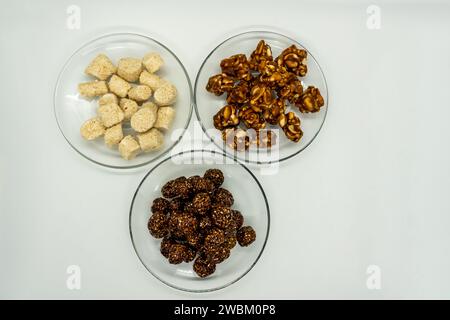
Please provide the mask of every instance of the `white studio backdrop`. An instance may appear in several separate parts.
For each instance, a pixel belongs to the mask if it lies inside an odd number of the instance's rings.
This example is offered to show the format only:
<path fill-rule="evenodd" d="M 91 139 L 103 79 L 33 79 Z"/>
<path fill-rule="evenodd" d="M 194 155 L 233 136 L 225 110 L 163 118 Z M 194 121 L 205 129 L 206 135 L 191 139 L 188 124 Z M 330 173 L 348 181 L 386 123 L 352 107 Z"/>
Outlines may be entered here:
<path fill-rule="evenodd" d="M 450 7 L 446 1 L 285 1 L 276 4 L 268 1 L 231 1 L 227 3 L 207 1 L 13 1 L 0 0 L 5 9 L 0 12 L 1 65 L 0 156 L 0 298 L 126 299 L 215 298 L 219 299 L 394 298 L 450 298 L 450 200 L 448 196 L 450 187 L 450 125 L 449 55 Z M 149 274 L 134 253 L 128 233 L 128 214 L 131 198 L 139 182 L 152 165 L 139 170 L 123 172 L 111 171 L 90 163 L 72 150 L 58 130 L 53 111 L 53 91 L 57 76 L 66 59 L 85 42 L 102 34 L 119 30 L 140 31 L 160 40 L 175 52 L 184 64 L 193 82 L 203 59 L 221 41 L 238 32 L 261 28 L 276 31 L 295 38 L 311 51 L 322 67 L 328 83 L 329 109 L 324 127 L 312 145 L 295 158 L 281 164 L 277 174 L 265 175 L 254 169 L 267 194 L 271 209 L 271 231 L 265 252 L 253 270 L 239 282 L 224 290 L 209 294 L 191 295 L 170 289 Z M 81 272 L 80 288 L 67 280 L 76 272 Z M 179 148 L 190 148 L 191 142 L 185 138 Z M 193 130 L 195 114 L 190 125 Z"/>

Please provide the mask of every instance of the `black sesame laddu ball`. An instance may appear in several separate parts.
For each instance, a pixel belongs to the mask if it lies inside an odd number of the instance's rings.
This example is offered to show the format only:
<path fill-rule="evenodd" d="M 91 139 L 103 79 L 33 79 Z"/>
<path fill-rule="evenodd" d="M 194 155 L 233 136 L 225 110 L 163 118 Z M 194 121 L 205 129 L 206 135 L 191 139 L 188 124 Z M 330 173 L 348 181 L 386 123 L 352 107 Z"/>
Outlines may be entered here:
<path fill-rule="evenodd" d="M 209 261 L 205 258 L 200 256 L 195 259 L 195 261 L 193 265 L 193 269 L 194 271 L 199 277 L 204 278 L 214 273 L 216 269 L 216 265 L 212 262 Z"/>
<path fill-rule="evenodd" d="M 256 238 L 256 233 L 252 227 L 250 226 L 244 226 L 239 229 L 236 234 L 237 242 L 238 240 L 239 245 L 243 246 L 247 246 L 254 242 Z"/>
<path fill-rule="evenodd" d="M 167 218 L 166 214 L 165 214 L 161 212 L 155 212 L 157 213 L 153 213 L 151 217 L 149 218 L 148 225 L 147 225 L 151 235 L 156 238 L 162 238 L 167 235 L 169 231 Z"/>
<path fill-rule="evenodd" d="M 196 176 L 192 176 L 188 178 L 188 181 L 191 187 L 192 193 L 197 194 L 195 193 L 205 192 L 209 192 L 213 191 L 215 187 L 213 183 L 209 180 L 204 178 L 197 175 Z"/>
<path fill-rule="evenodd" d="M 207 230 L 205 234 L 204 242 L 204 246 L 211 246 L 220 245 L 224 243 L 225 241 L 225 235 L 224 231 L 218 228 L 212 228 L 208 230 Z"/>
<path fill-rule="evenodd" d="M 190 184 L 187 179 L 186 177 L 180 177 L 173 180 L 168 181 L 162 188 L 161 191 L 162 195 L 166 198 L 172 198 L 176 197 L 187 198 L 189 197 L 191 193 L 191 189 Z"/>
<path fill-rule="evenodd" d="M 232 249 L 236 246 L 237 242 L 236 235 L 232 233 L 228 234 L 227 234 L 225 239 L 225 243 L 228 249 Z"/>
<path fill-rule="evenodd" d="M 235 226 L 236 230 L 242 227 L 244 222 L 244 218 L 241 212 L 237 210 L 232 210 L 233 217 L 234 223 L 235 221 Z"/>
<path fill-rule="evenodd" d="M 182 262 L 186 259 L 187 259 L 187 249 L 188 249 L 185 245 L 177 243 L 176 244 L 172 244 L 169 249 L 168 258 L 169 263 L 172 264 L 178 264 Z"/>
<path fill-rule="evenodd" d="M 163 238 L 160 245 L 160 251 L 163 256 L 167 258 L 169 257 L 169 251 L 172 244 L 176 243 L 173 239 L 167 236 Z"/>
<path fill-rule="evenodd" d="M 215 263 L 213 264 L 218 264 L 222 262 L 227 259 L 230 255 L 230 250 L 227 246 L 221 245 L 218 245 L 214 246 L 208 246 L 203 248 L 202 253 L 208 261 Z"/>
<path fill-rule="evenodd" d="M 204 192 L 195 195 L 192 201 L 192 206 L 195 211 L 198 215 L 206 215 L 210 209 L 212 204 L 212 202 L 209 194 Z"/>
<path fill-rule="evenodd" d="M 192 214 L 184 212 L 180 213 L 174 213 L 170 215 L 169 222 L 169 229 L 171 233 L 179 237 L 183 237 L 187 235 L 195 232 L 197 228 L 198 222 L 197 218 Z"/>
<path fill-rule="evenodd" d="M 214 206 L 215 205 L 217 205 L 226 207 L 230 207 L 233 205 L 234 201 L 233 195 L 227 190 L 223 188 L 217 188 L 219 189 L 215 190 L 212 198 Z"/>
<path fill-rule="evenodd" d="M 217 169 L 209 169 L 205 172 L 204 177 L 204 178 L 209 180 L 210 181 L 214 184 L 215 188 L 219 188 L 223 183 L 224 181 L 224 176 L 221 170 Z"/>
<path fill-rule="evenodd" d="M 211 211 L 211 217 L 214 224 L 218 227 L 222 229 L 229 229 L 235 226 L 235 222 L 233 218 L 233 214 L 231 209 L 227 207 L 219 206 L 214 206 Z"/>
<path fill-rule="evenodd" d="M 161 197 L 154 199 L 153 204 L 152 202 L 151 210 L 153 213 L 157 212 L 161 212 L 165 213 L 169 212 L 170 208 L 170 201 Z"/>

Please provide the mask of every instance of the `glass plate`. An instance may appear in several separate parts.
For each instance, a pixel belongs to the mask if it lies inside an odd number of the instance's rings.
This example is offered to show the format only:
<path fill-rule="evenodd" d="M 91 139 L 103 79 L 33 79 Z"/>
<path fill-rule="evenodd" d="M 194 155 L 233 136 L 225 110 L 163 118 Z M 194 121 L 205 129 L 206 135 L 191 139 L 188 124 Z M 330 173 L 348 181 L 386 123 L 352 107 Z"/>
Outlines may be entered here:
<path fill-rule="evenodd" d="M 246 275 L 257 262 L 263 251 L 268 237 L 270 222 L 269 206 L 263 189 L 257 179 L 244 165 L 237 162 L 224 154 L 211 151 L 198 151 L 183 152 L 163 160 L 151 169 L 138 186 L 132 201 L 129 220 L 130 234 L 134 248 L 140 260 L 151 274 L 170 287 L 188 292 L 203 292 L 212 291 L 224 288 L 234 283 Z M 208 168 L 217 168 L 223 171 L 225 178 L 224 187 L 232 192 L 235 200 L 233 208 L 241 211 L 244 217 L 244 225 L 252 225 L 257 235 L 255 242 L 247 247 L 236 246 L 227 260 L 217 265 L 216 272 L 210 276 L 202 279 L 197 276 L 192 269 L 193 262 L 176 265 L 171 264 L 160 254 L 160 245 L 161 239 L 156 239 L 151 236 L 147 228 L 147 223 L 151 214 L 150 207 L 153 200 L 159 196 L 162 185 L 169 180 L 181 176 L 202 175 Z"/>
<path fill-rule="evenodd" d="M 70 57 L 59 74 L 54 95 L 54 111 L 58 125 L 67 142 L 80 154 L 93 162 L 104 166 L 118 169 L 139 167 L 147 164 L 165 155 L 178 143 L 189 123 L 192 112 L 192 91 L 190 80 L 183 65 L 174 53 L 158 41 L 143 35 L 132 33 L 114 33 L 102 36 L 85 44 Z M 172 82 L 178 88 L 178 97 L 174 106 L 176 114 L 172 127 L 165 135 L 165 142 L 163 147 L 157 151 L 139 154 L 136 158 L 130 161 L 122 159 L 117 148 L 113 149 L 106 146 L 102 138 L 91 141 L 84 140 L 80 134 L 80 128 L 83 123 L 96 115 L 97 100 L 88 100 L 80 96 L 77 90 L 77 85 L 81 82 L 92 81 L 92 78 L 84 74 L 84 70 L 91 60 L 99 53 L 104 53 L 116 63 L 121 57 L 142 57 L 151 50 L 157 52 L 163 57 L 165 64 L 158 74 Z M 124 127 L 124 134 L 131 129 Z"/>
<path fill-rule="evenodd" d="M 267 31 L 252 31 L 239 34 L 228 39 L 217 46 L 205 59 L 197 75 L 194 90 L 195 110 L 204 132 L 222 150 L 238 159 L 249 163 L 264 164 L 286 160 L 300 153 L 315 139 L 323 124 L 327 113 L 328 99 L 327 84 L 323 73 L 317 61 L 305 47 L 295 40 L 281 34 Z M 273 57 L 277 56 L 286 48 L 294 44 L 298 47 L 308 51 L 308 72 L 306 76 L 301 78 L 304 88 L 310 85 L 317 87 L 323 96 L 325 103 L 319 112 L 310 114 L 300 113 L 297 108 L 288 106 L 287 111 L 293 111 L 301 118 L 301 127 L 304 133 L 302 138 L 297 144 L 286 138 L 282 130 L 277 131 L 278 143 L 265 153 L 263 148 L 252 148 L 246 151 L 236 151 L 225 145 L 222 140 L 220 131 L 215 129 L 213 123 L 213 117 L 221 107 L 225 106 L 225 94 L 218 97 L 211 93 L 207 92 L 205 88 L 210 77 L 221 72 L 220 67 L 221 60 L 235 54 L 243 53 L 249 56 L 260 40 L 264 40 L 271 46 Z M 276 129 L 280 127 L 269 125 L 270 129 Z"/>

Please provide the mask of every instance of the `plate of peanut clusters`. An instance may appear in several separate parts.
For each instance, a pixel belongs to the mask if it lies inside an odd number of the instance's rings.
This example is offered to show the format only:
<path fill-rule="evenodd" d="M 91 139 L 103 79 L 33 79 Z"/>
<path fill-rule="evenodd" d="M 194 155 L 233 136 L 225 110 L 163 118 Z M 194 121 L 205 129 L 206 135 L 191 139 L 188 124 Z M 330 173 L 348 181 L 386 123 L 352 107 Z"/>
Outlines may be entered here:
<path fill-rule="evenodd" d="M 268 203 L 262 187 L 255 176 L 242 164 L 224 154 L 210 151 L 195 150 L 183 152 L 161 161 L 146 175 L 138 187 L 132 201 L 129 220 L 131 237 L 134 248 L 140 260 L 149 272 L 168 286 L 184 291 L 197 292 L 214 291 L 231 285 L 246 275 L 258 261 L 264 249 L 269 232 L 270 216 Z"/>
<path fill-rule="evenodd" d="M 116 33 L 106 35 L 91 41 L 81 47 L 68 59 L 58 78 L 54 96 L 54 109 L 59 128 L 68 142 L 75 150 L 88 159 L 98 164 L 113 168 L 130 168 L 142 166 L 155 160 L 168 153 L 182 137 L 191 117 L 192 109 L 192 97 L 190 80 L 183 65 L 173 52 L 157 41 L 146 36 L 132 33 Z"/>
<path fill-rule="evenodd" d="M 323 125 L 327 113 L 328 97 L 326 80 L 318 63 L 308 50 L 295 40 L 280 34 L 266 31 L 251 31 L 234 36 L 224 41 L 209 54 L 203 63 L 197 75 L 194 91 L 195 107 L 196 113 L 204 131 L 215 144 L 229 154 L 242 161 L 259 164 L 270 163 L 286 160 L 296 155 L 306 148 L 315 138 Z"/>

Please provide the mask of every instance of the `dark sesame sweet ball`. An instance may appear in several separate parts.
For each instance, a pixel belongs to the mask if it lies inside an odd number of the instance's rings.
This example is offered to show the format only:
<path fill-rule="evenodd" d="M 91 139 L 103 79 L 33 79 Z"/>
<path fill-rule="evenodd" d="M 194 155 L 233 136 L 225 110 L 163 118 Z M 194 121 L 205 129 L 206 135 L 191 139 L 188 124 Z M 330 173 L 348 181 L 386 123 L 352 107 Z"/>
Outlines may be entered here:
<path fill-rule="evenodd" d="M 211 228 L 211 229 L 207 231 L 205 236 L 204 243 L 205 246 L 209 246 L 220 245 L 224 243 L 225 241 L 225 235 L 224 231 L 218 228 Z"/>
<path fill-rule="evenodd" d="M 226 245 L 230 250 L 234 248 L 236 246 L 237 240 L 235 234 L 228 234 L 226 237 L 225 241 Z"/>
<path fill-rule="evenodd" d="M 169 257 L 169 252 L 170 248 L 175 242 L 173 239 L 167 236 L 163 238 L 160 245 L 160 251 L 163 256 L 167 258 Z"/>
<path fill-rule="evenodd" d="M 243 246 L 247 246 L 254 242 L 256 238 L 256 233 L 252 227 L 250 226 L 244 226 L 239 229 L 236 234 L 237 242 L 238 240 L 239 245 Z"/>
<path fill-rule="evenodd" d="M 157 212 L 161 212 L 165 213 L 169 212 L 170 206 L 170 201 L 161 197 L 154 199 L 153 204 L 152 202 L 151 210 L 153 213 Z"/>
<path fill-rule="evenodd" d="M 168 181 L 162 188 L 161 191 L 162 195 L 166 198 L 171 198 L 178 197 L 186 198 L 190 196 L 191 190 L 190 185 L 186 177 L 180 177 L 173 180 Z"/>
<path fill-rule="evenodd" d="M 191 187 L 191 189 L 194 194 L 202 192 L 209 192 L 213 191 L 215 187 L 213 183 L 209 180 L 204 178 L 197 175 L 196 176 L 192 176 L 188 178 L 188 181 Z"/>
<path fill-rule="evenodd" d="M 242 227 L 244 222 L 244 218 L 241 212 L 237 210 L 233 210 L 232 209 L 233 219 L 235 223 L 235 228 L 238 229 Z"/>
<path fill-rule="evenodd" d="M 227 246 L 219 245 L 215 245 L 217 246 L 212 246 L 204 247 L 204 248 L 202 252 L 205 257 L 208 261 L 215 263 L 213 264 L 218 264 L 222 262 L 227 259 L 230 255 L 230 250 Z"/>
<path fill-rule="evenodd" d="M 170 232 L 178 236 L 185 236 L 192 233 L 196 231 L 198 223 L 197 219 L 194 215 L 189 213 L 184 212 L 182 213 L 174 213 L 170 215 L 169 222 L 169 226 Z"/>
<path fill-rule="evenodd" d="M 208 193 L 202 192 L 204 193 L 199 193 L 195 195 L 192 201 L 192 205 L 196 213 L 200 215 L 206 215 L 210 209 L 211 207 L 211 199 Z"/>
<path fill-rule="evenodd" d="M 218 227 L 222 229 L 229 229 L 235 226 L 235 222 L 233 218 L 233 214 L 231 209 L 227 207 L 218 206 L 214 206 L 211 211 L 211 217 L 214 224 Z"/>
<path fill-rule="evenodd" d="M 168 230 L 168 225 L 167 218 L 165 214 L 161 212 L 155 212 L 157 213 L 153 213 L 151 217 L 149 218 L 148 225 L 147 225 L 151 235 L 156 238 L 162 238 L 168 234 L 169 228 Z"/>
<path fill-rule="evenodd" d="M 214 192 L 213 197 L 213 204 L 216 205 L 227 207 L 231 207 L 233 205 L 234 201 L 232 194 L 227 190 L 223 188 L 219 188 Z"/>
<path fill-rule="evenodd" d="M 176 243 L 170 246 L 168 255 L 168 259 L 169 263 L 174 264 L 178 264 L 182 262 L 186 259 L 187 252 L 187 248 L 185 245 Z"/>
<path fill-rule="evenodd" d="M 216 269 L 216 265 L 203 257 L 197 257 L 193 265 L 193 269 L 196 274 L 202 278 L 204 278 L 214 273 Z"/>
<path fill-rule="evenodd" d="M 203 177 L 206 179 L 207 179 L 213 183 L 216 189 L 217 188 L 218 188 L 223 184 L 224 180 L 224 176 L 221 170 L 217 169 L 208 169 L 205 173 Z"/>
<path fill-rule="evenodd" d="M 212 227 L 212 221 L 210 217 L 206 216 L 205 216 L 201 218 L 199 222 L 199 228 L 202 230 L 208 229 L 208 228 Z"/>

